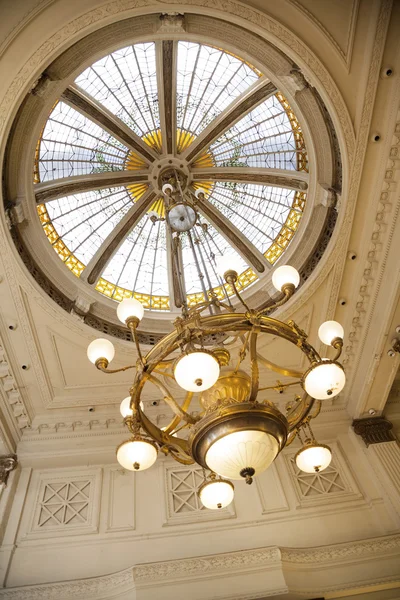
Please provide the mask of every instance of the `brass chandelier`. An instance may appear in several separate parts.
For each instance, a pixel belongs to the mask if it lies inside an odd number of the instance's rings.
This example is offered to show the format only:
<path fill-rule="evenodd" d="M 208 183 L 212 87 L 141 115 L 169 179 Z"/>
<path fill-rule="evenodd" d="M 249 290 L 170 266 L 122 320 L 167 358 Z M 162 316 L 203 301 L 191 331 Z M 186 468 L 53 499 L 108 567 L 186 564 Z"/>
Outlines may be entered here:
<path fill-rule="evenodd" d="M 305 472 L 320 472 L 331 463 L 330 447 L 316 442 L 309 422 L 319 414 L 322 402 L 339 394 L 345 385 L 345 375 L 342 365 L 338 362 L 343 346 L 343 327 L 335 321 L 327 321 L 319 327 L 319 339 L 336 350 L 333 359 L 322 358 L 308 340 L 307 334 L 292 321 L 285 323 L 269 316 L 273 311 L 291 298 L 300 282 L 299 273 L 287 264 L 274 270 L 272 278 L 273 285 L 280 294 L 277 300 L 260 309 L 249 308 L 238 289 L 238 274 L 231 256 L 212 257 L 221 276 L 222 289 L 227 293 L 223 301 L 212 291 L 207 293 L 203 302 L 191 308 L 183 301 L 181 315 L 175 319 L 173 331 L 166 335 L 144 355 L 136 332 L 144 313 L 143 305 L 134 298 L 126 298 L 118 305 L 117 316 L 130 330 L 138 356 L 136 364 L 113 370 L 108 367 L 114 356 L 114 347 L 108 339 L 97 339 L 88 346 L 88 358 L 101 372 L 113 374 L 135 367 L 136 373 L 128 395 L 121 403 L 121 413 L 132 437 L 117 447 L 117 459 L 124 468 L 135 472 L 152 467 L 159 451 L 186 465 L 196 463 L 209 472 L 198 492 L 204 507 L 215 509 L 226 507 L 234 497 L 234 484 L 230 481 L 244 479 L 247 483 L 270 466 L 282 449 L 298 436 L 303 446 L 295 458 L 298 467 Z M 170 229 L 177 275 L 183 270 L 179 257 L 180 238 L 201 224 L 198 210 L 205 195 L 204 189 L 198 189 L 188 197 L 182 195 L 179 173 L 175 172 L 163 186 L 166 225 Z M 303 373 L 271 363 L 257 351 L 257 341 L 260 334 L 273 335 L 294 344 L 308 358 L 309 366 Z M 260 368 L 266 368 L 297 380 L 280 386 L 280 392 L 292 385 L 300 384 L 304 393 L 288 404 L 284 415 L 270 400 L 258 400 L 259 391 L 276 387 L 260 388 L 259 380 Z M 149 384 L 155 386 L 175 416 L 162 430 L 145 415 L 142 399 Z M 187 393 L 180 404 L 175 398 L 171 386 L 176 384 Z M 227 289 L 239 299 L 242 313 L 232 306 Z M 229 347 L 240 347 L 237 359 L 233 361 Z M 243 365 L 248 356 L 251 365 L 248 373 Z M 154 221 L 161 217 L 150 213 L 148 217 Z M 195 399 L 199 404 L 194 412 L 193 407 Z M 183 276 L 181 286 L 184 291 Z"/>

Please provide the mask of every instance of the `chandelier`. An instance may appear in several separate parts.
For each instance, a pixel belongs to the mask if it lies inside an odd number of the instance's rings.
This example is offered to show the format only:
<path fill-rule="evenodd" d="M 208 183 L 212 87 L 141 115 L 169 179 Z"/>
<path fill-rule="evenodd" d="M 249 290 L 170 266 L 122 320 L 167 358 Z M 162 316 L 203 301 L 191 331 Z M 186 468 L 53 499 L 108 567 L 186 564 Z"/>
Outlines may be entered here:
<path fill-rule="evenodd" d="M 166 223 L 171 235 L 174 271 L 181 287 L 181 314 L 175 319 L 173 331 L 166 335 L 145 354 L 139 342 L 138 328 L 144 315 L 143 305 L 134 297 L 123 299 L 117 307 L 117 317 L 130 330 L 137 353 L 137 363 L 113 370 L 109 368 L 115 352 L 112 342 L 104 338 L 93 341 L 88 348 L 88 358 L 101 372 L 111 374 L 135 368 L 135 376 L 127 398 L 122 401 L 120 411 L 132 437 L 117 447 L 117 460 L 126 470 L 142 471 L 152 466 L 160 452 L 185 465 L 197 463 L 203 468 L 204 480 L 198 491 L 202 503 L 206 508 L 220 509 L 229 505 L 234 496 L 234 485 L 231 480 L 245 480 L 248 484 L 271 465 L 283 448 L 298 437 L 303 445 L 295 458 L 298 468 L 308 473 L 318 472 L 328 467 L 332 457 L 330 448 L 316 441 L 309 422 L 319 414 L 322 402 L 339 394 L 345 385 L 345 375 L 342 365 L 338 362 L 343 346 L 343 327 L 335 321 L 327 321 L 320 326 L 318 334 L 321 342 L 336 349 L 333 359 L 322 358 L 308 340 L 307 334 L 293 321 L 283 322 L 269 316 L 275 309 L 285 304 L 293 295 L 300 282 L 300 276 L 296 269 L 288 265 L 281 266 L 273 271 L 272 282 L 279 295 L 277 300 L 271 300 L 259 309 L 250 308 L 241 295 L 235 260 L 230 256 L 212 256 L 225 297 L 221 299 L 214 291 L 204 293 L 204 301 L 190 309 L 184 299 L 184 269 L 179 252 L 183 237 L 188 234 L 201 280 L 206 276 L 201 270 L 190 232 L 202 225 L 198 211 L 206 192 L 202 189 L 193 190 L 188 197 L 183 197 L 179 173 L 175 169 L 163 187 Z M 278 337 L 296 346 L 307 358 L 309 367 L 301 372 L 272 363 L 260 354 L 257 348 L 258 337 L 263 334 Z M 279 392 L 293 385 L 300 385 L 304 392 L 286 405 L 285 414 L 268 399 L 259 400 L 259 392 L 277 387 L 260 387 L 260 371 L 264 368 L 296 380 L 279 386 Z M 149 385 L 154 385 L 174 415 L 167 427 L 159 428 L 146 414 L 142 400 Z M 177 387 L 185 393 L 183 401 L 177 401 Z M 151 212 L 147 216 L 154 222 L 162 217 Z M 231 348 L 240 348 L 234 360 L 231 354 Z M 239 302 L 234 307 L 230 299 L 233 294 Z"/>

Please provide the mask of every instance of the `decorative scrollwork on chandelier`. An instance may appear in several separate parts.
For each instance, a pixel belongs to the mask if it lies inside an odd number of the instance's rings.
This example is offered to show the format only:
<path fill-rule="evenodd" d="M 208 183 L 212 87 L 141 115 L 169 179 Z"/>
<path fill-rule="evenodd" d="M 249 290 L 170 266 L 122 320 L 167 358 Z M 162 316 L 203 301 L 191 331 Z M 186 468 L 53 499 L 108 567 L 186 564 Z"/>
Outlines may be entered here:
<path fill-rule="evenodd" d="M 201 257 L 196 250 L 192 236 L 194 228 L 201 226 L 197 210 L 206 196 L 202 188 L 183 194 L 184 181 L 175 170 L 163 185 L 165 217 L 154 215 L 153 220 L 165 218 L 169 231 L 174 259 L 176 284 L 181 302 L 181 315 L 174 320 L 174 329 L 144 355 L 138 339 L 138 327 L 144 315 L 143 305 L 135 298 L 124 299 L 117 307 L 117 316 L 130 330 L 136 347 L 137 359 L 135 364 L 113 370 L 108 367 L 114 356 L 114 346 L 106 339 L 97 339 L 89 345 L 88 356 L 98 369 L 109 374 L 135 368 L 135 374 L 129 396 L 122 402 L 121 411 L 132 437 L 117 448 L 117 459 L 123 467 L 135 471 L 147 469 L 155 462 L 159 451 L 186 465 L 196 463 L 211 473 L 198 491 L 203 504 L 209 508 L 221 508 L 232 502 L 234 486 L 230 480 L 244 480 L 248 483 L 270 466 L 282 449 L 298 435 L 304 447 L 296 455 L 297 466 L 305 472 L 320 472 L 329 465 L 331 458 L 330 448 L 316 442 L 309 422 L 318 415 L 322 401 L 338 396 L 346 383 L 342 365 L 338 362 L 343 346 L 343 329 L 339 323 L 329 321 L 322 324 L 318 332 L 321 341 L 337 350 L 333 359 L 322 358 L 308 340 L 307 334 L 293 320 L 286 323 L 271 317 L 271 313 L 293 296 L 300 280 L 298 272 L 287 264 L 274 270 L 271 281 L 280 295 L 265 308 L 255 309 L 248 306 L 238 287 L 238 274 L 231 256 L 214 257 L 214 268 L 219 274 L 223 289 L 230 288 L 223 300 L 212 292 L 204 290 L 206 300 L 189 308 L 184 290 L 184 269 L 180 254 L 181 236 L 186 235 L 191 242 L 194 259 L 200 266 Z M 258 351 L 258 340 L 261 335 L 278 337 L 297 347 L 305 356 L 309 364 L 304 373 L 267 361 Z M 259 400 L 259 392 L 277 387 L 260 387 L 260 371 L 262 367 L 296 380 L 285 384 L 278 382 L 278 392 L 296 384 L 302 387 L 303 393 L 287 405 L 285 415 L 269 399 Z M 143 398 L 149 385 L 155 387 L 174 415 L 170 423 L 162 429 L 152 422 L 144 410 Z M 177 385 L 186 392 L 182 402 L 178 401 Z M 230 298 L 233 293 L 239 302 L 234 306 Z"/>

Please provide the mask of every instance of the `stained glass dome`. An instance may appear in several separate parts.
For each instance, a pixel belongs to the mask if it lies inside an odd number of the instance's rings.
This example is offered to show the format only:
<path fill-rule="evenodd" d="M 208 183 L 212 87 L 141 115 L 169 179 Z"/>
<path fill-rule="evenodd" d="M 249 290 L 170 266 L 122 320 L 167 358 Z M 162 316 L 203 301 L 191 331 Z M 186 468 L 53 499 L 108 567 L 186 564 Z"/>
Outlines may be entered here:
<path fill-rule="evenodd" d="M 59 257 L 73 274 L 105 296 L 118 301 L 133 295 L 149 310 L 167 311 L 177 305 L 172 258 L 175 235 L 168 228 L 162 186 L 175 177 L 183 198 L 194 199 L 196 190 L 203 188 L 205 195 L 199 204 L 195 227 L 179 235 L 186 296 L 189 307 L 198 304 L 212 291 L 223 299 L 233 292 L 218 274 L 216 264 L 218 256 L 232 253 L 240 265 L 239 288 L 253 285 L 282 256 L 296 233 L 306 205 L 308 183 L 308 158 L 301 127 L 286 98 L 264 74 L 241 58 L 219 48 L 193 42 L 165 40 L 131 45 L 102 58 L 83 71 L 65 91 L 53 107 L 37 144 L 34 169 L 34 179 L 38 216 L 48 240 Z"/>

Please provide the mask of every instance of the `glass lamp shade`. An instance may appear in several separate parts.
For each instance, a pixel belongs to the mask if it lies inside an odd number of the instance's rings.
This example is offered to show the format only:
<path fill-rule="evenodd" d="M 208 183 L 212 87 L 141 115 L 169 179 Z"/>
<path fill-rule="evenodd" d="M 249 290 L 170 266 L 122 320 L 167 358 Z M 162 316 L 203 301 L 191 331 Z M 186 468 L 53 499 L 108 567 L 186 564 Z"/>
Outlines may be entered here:
<path fill-rule="evenodd" d="M 119 304 L 117 308 L 117 317 L 124 325 L 128 319 L 137 318 L 140 322 L 143 317 L 144 313 L 144 307 L 139 301 L 134 298 L 124 298 Z"/>
<path fill-rule="evenodd" d="M 216 269 L 218 274 L 223 278 L 225 273 L 228 271 L 234 271 L 238 273 L 242 270 L 241 268 L 241 264 L 237 256 L 229 254 L 222 255 L 216 256 Z"/>
<path fill-rule="evenodd" d="M 153 444 L 145 440 L 137 440 L 133 439 L 125 442 L 120 445 L 117 450 L 117 459 L 120 465 L 127 470 L 136 471 L 142 471 L 151 467 L 155 462 L 157 458 L 157 449 Z"/>
<path fill-rule="evenodd" d="M 306 473 L 317 473 L 327 468 L 331 462 L 332 456 L 331 450 L 328 446 L 315 443 L 306 444 L 296 455 L 295 459 L 297 467 L 302 471 Z"/>
<path fill-rule="evenodd" d="M 174 190 L 173 186 L 170 184 L 167 183 L 162 186 L 162 192 L 165 194 L 167 194 L 168 191 L 173 192 Z"/>
<path fill-rule="evenodd" d="M 195 192 L 195 196 L 198 200 L 199 199 L 201 194 L 205 195 L 205 190 L 202 188 L 198 188 Z"/>
<path fill-rule="evenodd" d="M 201 486 L 199 490 L 199 496 L 202 503 L 205 507 L 212 510 L 225 508 L 227 506 L 231 503 L 234 497 L 234 487 L 231 481 L 214 479 L 215 480 L 208 481 Z"/>
<path fill-rule="evenodd" d="M 322 362 L 310 368 L 306 374 L 303 385 L 306 392 L 313 398 L 319 400 L 323 400 L 335 397 L 341 392 L 345 384 L 345 374 L 343 368 L 339 363 L 327 360 L 323 360 Z"/>
<path fill-rule="evenodd" d="M 194 392 L 200 392 L 208 389 L 214 385 L 218 379 L 220 371 L 220 367 L 218 362 L 211 354 L 200 351 L 196 351 L 182 356 L 178 361 L 174 370 L 174 375 L 178 385 L 187 391 Z"/>
<path fill-rule="evenodd" d="M 134 415 L 133 414 L 133 410 L 130 408 L 131 396 L 127 397 L 123 400 L 122 401 L 120 405 L 120 412 L 123 418 Z M 142 400 L 140 403 L 140 407 L 142 411 L 144 410 L 144 406 Z"/>
<path fill-rule="evenodd" d="M 319 337 L 322 342 L 327 345 L 331 345 L 332 341 L 336 338 L 340 338 L 343 339 L 344 335 L 344 330 L 341 324 L 335 321 L 326 321 L 319 327 L 318 334 Z"/>
<path fill-rule="evenodd" d="M 113 344 L 108 340 L 104 338 L 98 338 L 90 343 L 87 349 L 87 355 L 90 361 L 94 364 L 101 359 L 105 359 L 110 363 L 113 359 L 115 354 L 115 350 Z"/>
<path fill-rule="evenodd" d="M 279 451 L 279 446 L 277 440 L 271 435 L 262 431 L 252 430 L 240 431 L 231 433 L 219 439 L 210 446 L 205 456 L 205 460 L 208 468 L 212 471 L 222 476 L 230 479 L 239 480 L 244 479 L 240 472 L 244 469 L 253 468 L 256 476 L 269 467 L 276 457 Z"/>
<path fill-rule="evenodd" d="M 296 289 L 300 282 L 300 276 L 298 272 L 294 267 L 287 265 L 283 265 L 276 269 L 273 273 L 272 278 L 272 282 L 274 286 L 278 291 L 282 291 L 283 287 L 288 284 L 293 284 Z"/>

